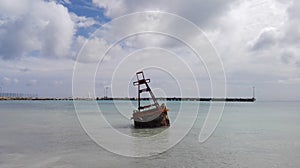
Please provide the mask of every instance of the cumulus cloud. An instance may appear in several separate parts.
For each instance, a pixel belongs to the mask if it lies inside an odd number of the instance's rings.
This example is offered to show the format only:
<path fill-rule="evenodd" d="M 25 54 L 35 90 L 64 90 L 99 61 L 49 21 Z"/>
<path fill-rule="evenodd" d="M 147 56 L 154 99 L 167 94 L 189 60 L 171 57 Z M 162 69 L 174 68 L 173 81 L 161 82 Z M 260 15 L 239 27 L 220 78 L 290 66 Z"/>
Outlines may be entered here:
<path fill-rule="evenodd" d="M 92 26 L 99 23 L 96 22 L 98 21 L 96 21 L 92 18 L 91 17 L 79 16 L 73 13 L 70 13 L 71 18 L 74 22 L 76 27 L 81 28 L 86 28 Z"/>
<path fill-rule="evenodd" d="M 100 56 L 99 53 L 101 53 L 107 49 L 108 49 L 108 45 L 105 40 L 98 38 L 92 38 L 88 39 L 82 36 L 78 36 L 76 40 L 76 44 L 80 49 L 76 59 L 78 61 L 87 63 L 94 62 L 98 60 Z"/>
<path fill-rule="evenodd" d="M 35 52 L 37 55 L 45 57 L 59 57 L 67 55 L 71 44 L 74 31 L 74 24 L 66 8 L 62 5 L 52 2 L 47 2 L 39 0 L 26 0 L 22 1 L 14 0 L 4 0 L 0 2 L 0 57 L 4 59 L 12 59 L 21 57 Z"/>
<path fill-rule="evenodd" d="M 285 18 L 278 18 L 279 24 L 268 27 L 262 28 L 257 36 L 251 41 L 248 44 L 252 52 L 253 51 L 257 51 L 262 53 L 253 53 L 251 54 L 263 55 L 269 59 L 265 61 L 271 62 L 269 63 L 273 65 L 278 64 L 277 68 L 282 70 L 283 69 L 289 70 L 289 75 L 297 75 L 296 71 L 300 61 L 300 58 L 298 54 L 300 50 L 298 46 L 300 46 L 300 18 L 299 20 L 300 12 L 299 13 L 300 5 L 300 1 L 291 1 L 287 0 L 283 2 L 288 5 L 282 9 L 285 13 Z M 274 73 L 280 74 L 275 69 Z M 286 67 L 287 64 L 290 67 Z M 280 67 L 281 65 L 282 62 L 282 67 Z M 248 53 L 249 55 L 252 53 Z"/>
<path fill-rule="evenodd" d="M 285 63 L 289 62 L 290 64 L 292 60 L 295 65 L 298 65 L 300 61 L 300 55 L 299 57 L 300 47 L 299 49 L 300 43 L 300 1 L 294 0 L 291 4 L 289 8 L 287 10 L 288 15 L 288 19 L 283 29 L 283 35 L 281 39 L 280 40 L 280 47 L 283 49 L 281 57 L 284 59 L 282 59 Z"/>
<path fill-rule="evenodd" d="M 84 63 L 96 63 L 100 61 L 108 61 L 115 57 L 120 58 L 121 58 L 127 55 L 126 53 L 127 51 L 121 47 L 121 44 L 116 44 L 113 48 L 105 39 L 95 36 L 90 38 L 86 38 L 82 36 L 78 36 L 74 45 L 76 46 L 75 48 L 79 49 L 77 54 L 75 58 L 77 62 L 78 61 Z M 104 53 L 107 55 L 102 55 Z M 107 52 L 107 53 L 104 52 L 108 51 Z"/>
<path fill-rule="evenodd" d="M 205 26 L 208 22 L 219 16 L 223 13 L 226 12 L 230 5 L 234 0 L 228 0 L 224 1 L 214 0 L 206 1 L 208 0 L 189 0 L 191 1 L 174 0 L 170 1 L 166 0 L 151 0 L 153 1 L 145 0 L 93 0 L 93 3 L 100 7 L 105 9 L 105 15 L 111 18 L 114 18 L 126 14 L 135 12 L 152 11 L 161 11 L 174 13 L 190 20 L 199 25 Z"/>
<path fill-rule="evenodd" d="M 294 62 L 296 59 L 296 55 L 297 55 L 296 51 L 289 50 L 285 49 L 286 50 L 282 51 L 281 56 L 281 61 L 285 64 L 290 64 L 294 63 Z"/>
<path fill-rule="evenodd" d="M 164 0 L 156 0 L 152 1 L 144 0 L 93 0 L 93 9 L 97 8 L 101 14 L 92 18 L 90 13 L 80 16 L 76 15 L 76 9 L 69 6 L 78 5 L 76 1 L 62 0 L 24 0 L 20 1 L 14 0 L 1 0 L 0 5 L 0 58 L 5 59 L 21 58 L 16 61 L 0 61 L 1 72 L 6 76 L 1 78 L 1 83 L 22 85 L 27 86 L 38 85 L 42 93 L 46 91 L 40 87 L 53 86 L 62 91 L 67 90 L 62 87 L 71 82 L 65 80 L 71 73 L 75 55 L 82 55 L 76 60 L 88 67 L 99 62 L 100 54 L 107 50 L 122 35 L 141 30 L 160 30 L 172 34 L 187 31 L 184 26 L 171 19 L 163 19 L 154 12 L 146 18 L 150 20 L 129 19 L 117 25 L 107 24 L 101 27 L 97 34 L 89 39 L 85 36 L 94 32 L 84 30 L 93 30 L 99 25 L 97 17 L 112 19 L 130 13 L 148 11 L 158 11 L 174 13 L 190 20 L 203 29 L 221 56 L 229 82 L 239 81 L 235 84 L 248 84 L 250 80 L 254 83 L 269 83 L 276 82 L 282 84 L 294 84 L 299 82 L 300 74 L 300 47 L 300 0 L 230 0 L 226 1 L 212 0 L 192 0 L 187 2 L 179 0 L 168 1 Z M 160 47 L 177 54 L 187 62 L 197 74 L 199 78 L 205 76 L 204 70 L 195 70 L 204 64 L 194 61 L 191 52 L 175 39 L 157 34 L 149 34 L 145 33 L 128 37 L 115 45 L 105 57 L 102 69 L 106 71 L 99 81 L 109 84 L 109 80 L 102 80 L 112 75 L 106 72 L 112 72 L 121 60 L 135 51 L 149 47 Z M 177 74 L 182 75 L 179 66 L 161 56 L 159 61 L 166 62 L 172 67 L 177 68 Z M 138 64 L 141 58 L 151 58 L 151 53 L 146 56 L 137 58 L 130 66 Z M 200 44 L 193 34 L 189 34 L 187 38 L 194 39 L 193 43 Z M 60 57 L 60 60 L 44 59 L 48 57 Z M 83 73 L 89 73 L 93 70 L 87 68 Z M 157 61 L 149 59 L 149 63 Z M 65 78 L 57 78 L 58 74 Z M 68 11 L 66 7 L 70 8 L 72 12 Z M 266 89 L 272 89 L 269 85 Z M 101 16 L 103 11 L 105 16 Z"/>
<path fill-rule="evenodd" d="M 299 48 L 300 47 L 296 47 L 300 45 L 300 11 L 300 1 L 295 0 L 289 5 L 291 6 L 287 9 L 288 19 L 284 27 L 283 32 L 284 30 L 284 35 L 281 40 L 282 46 L 294 46 L 294 47 Z"/>
<path fill-rule="evenodd" d="M 122 0 L 93 0 L 93 3 L 97 4 L 100 7 L 105 9 L 105 15 L 111 17 L 116 17 L 121 15 L 127 12 L 126 5 L 124 1 Z"/>
<path fill-rule="evenodd" d="M 266 49 L 269 47 L 270 47 L 275 44 L 278 39 L 277 40 L 277 36 L 278 36 L 275 28 L 268 28 L 269 27 L 262 29 L 262 30 L 259 35 L 254 41 L 250 43 L 251 49 L 251 50 L 255 50 Z"/>
<path fill-rule="evenodd" d="M 286 10 L 288 6 L 280 3 L 275 0 L 267 0 L 263 1 L 255 0 L 250 1 L 240 1 L 233 4 L 230 11 L 225 15 L 219 18 L 218 25 L 215 29 L 209 29 L 207 32 L 209 38 L 215 46 L 223 61 L 227 75 L 234 73 L 248 72 L 257 73 L 267 73 L 274 70 L 273 69 L 269 69 L 274 62 L 276 63 L 280 50 L 278 50 L 278 44 L 282 35 L 282 28 L 287 17 Z M 274 71 L 275 74 L 278 71 Z"/>

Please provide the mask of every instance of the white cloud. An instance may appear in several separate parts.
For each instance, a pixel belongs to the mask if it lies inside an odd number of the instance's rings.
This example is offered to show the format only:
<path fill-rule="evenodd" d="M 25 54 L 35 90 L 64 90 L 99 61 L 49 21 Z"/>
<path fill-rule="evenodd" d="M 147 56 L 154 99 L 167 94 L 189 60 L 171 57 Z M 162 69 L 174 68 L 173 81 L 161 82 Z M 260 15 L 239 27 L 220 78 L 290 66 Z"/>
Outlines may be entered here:
<path fill-rule="evenodd" d="M 277 88 L 280 80 L 280 85 L 289 84 L 296 84 L 300 76 L 300 58 L 298 53 L 300 53 L 299 46 L 299 26 L 300 22 L 298 21 L 300 8 L 296 0 L 293 4 L 288 0 L 283 3 L 276 0 L 263 0 L 265 1 L 255 0 L 245 1 L 241 0 L 232 5 L 230 11 L 225 15 L 219 18 L 217 27 L 206 29 L 209 39 L 212 41 L 222 58 L 225 68 L 229 90 L 233 93 L 234 88 L 239 85 L 255 85 L 264 90 L 260 98 L 270 98 L 274 95 L 277 99 L 281 96 L 272 94 Z M 291 97 L 297 97 L 295 93 L 287 91 Z"/>
<path fill-rule="evenodd" d="M 104 9 L 107 18 L 113 18 L 134 12 L 155 11 L 171 12 L 186 18 L 190 20 L 204 30 L 222 58 L 229 83 L 245 85 L 264 83 L 268 93 L 272 93 L 272 84 L 297 84 L 300 77 L 300 19 L 300 1 L 294 0 L 231 0 L 227 1 L 211 0 L 172 1 L 160 0 L 149 1 L 145 0 L 93 0 L 94 5 Z M 35 83 L 37 87 L 30 87 L 49 94 L 54 94 L 54 91 L 47 90 L 46 87 L 54 86 L 60 94 L 71 91 L 63 88 L 70 84 L 72 71 L 73 61 L 83 45 L 84 47 L 80 53 L 79 64 L 84 64 L 88 67 L 92 64 L 97 64 L 102 53 L 108 49 L 116 41 L 118 37 L 149 28 L 149 30 L 159 30 L 172 33 L 190 31 L 174 20 L 170 19 L 163 20 L 154 12 L 148 16 L 148 20 L 130 19 L 116 25 L 112 24 L 105 24 L 88 42 L 86 37 L 80 36 L 74 36 L 76 29 L 85 29 L 99 24 L 96 19 L 86 16 L 78 16 L 74 13 L 70 13 L 62 4 L 71 4 L 66 0 L 53 1 L 31 0 L 18 1 L 14 0 L 1 0 L 0 5 L 0 58 L 7 59 L 21 58 L 12 62 L 0 60 L 1 72 L 1 83 L 14 84 L 18 86 Z M 110 84 L 111 74 L 120 61 L 134 51 L 147 47 L 160 47 L 177 54 L 187 62 L 197 74 L 199 79 L 207 82 L 205 69 L 200 61 L 196 61 L 189 50 L 181 43 L 169 37 L 157 34 L 149 34 L 145 33 L 128 37 L 114 46 L 107 55 L 101 65 L 101 74 L 99 78 L 99 83 Z M 180 69 L 179 65 L 162 56 L 159 61 L 168 63 L 171 69 L 177 72 L 177 76 L 186 76 Z M 35 57 L 37 55 L 48 57 L 65 57 L 73 60 L 59 59 L 55 60 Z M 201 44 L 193 34 L 189 34 L 187 38 L 195 44 Z M 128 66 L 132 67 L 139 63 L 140 56 Z M 87 68 L 83 73 L 91 73 L 92 69 Z M 149 63 L 157 61 L 149 59 Z M 147 58 L 152 56 L 148 53 Z"/>
<path fill-rule="evenodd" d="M 251 42 L 250 43 L 251 50 L 254 50 L 267 49 L 273 45 L 276 44 L 277 40 L 278 32 L 276 32 L 276 29 L 272 27 L 269 27 L 262 29 L 259 35 L 256 39 Z"/>
<path fill-rule="evenodd" d="M 290 6 L 287 11 L 288 15 L 288 19 L 286 23 L 283 28 L 283 36 L 279 39 L 280 45 L 279 47 L 282 48 L 281 55 L 282 61 L 287 64 L 298 67 L 299 69 L 300 61 L 300 55 L 299 57 L 300 49 L 299 47 L 300 45 L 300 1 L 294 0 L 290 5 Z"/>
<path fill-rule="evenodd" d="M 75 15 L 77 14 L 71 13 L 70 14 L 71 18 L 76 25 L 76 27 L 81 28 L 86 28 L 92 26 L 96 24 L 100 24 L 97 21 L 90 17 L 80 16 Z"/>
<path fill-rule="evenodd" d="M 80 37 L 77 37 L 76 43 L 78 47 L 80 49 L 77 56 L 76 60 L 82 62 L 89 63 L 97 61 L 102 56 L 98 54 L 108 49 L 109 46 L 108 45 L 105 40 L 98 38 L 95 37 L 88 39 L 82 36 L 78 36 Z"/>
<path fill-rule="evenodd" d="M 166 0 L 150 0 L 152 1 L 146 0 L 93 0 L 93 3 L 100 7 L 105 9 L 105 15 L 111 18 L 115 18 L 121 16 L 125 14 L 136 12 L 153 11 L 162 11 L 167 12 L 174 13 L 181 16 L 186 18 L 194 22 L 199 25 L 206 26 L 207 23 L 227 11 L 228 8 L 231 3 L 237 0 L 229 0 L 225 1 L 213 0 L 208 1 L 206 0 L 188 0 L 190 1 L 174 0 L 170 1 Z"/>
<path fill-rule="evenodd" d="M 19 59 L 7 61 L 8 60 L 0 60 L 1 73 L 0 76 L 0 85 L 3 91 L 8 92 L 33 93 L 37 93 L 40 97 L 64 97 L 72 95 L 72 73 L 74 61 L 68 58 L 62 59 L 54 59 L 31 57 L 23 57 Z M 10 83 L 6 85 L 3 85 L 3 77 L 9 78 Z"/>
<path fill-rule="evenodd" d="M 280 63 L 278 53 L 280 53 L 280 49 L 278 47 L 279 41 L 282 35 L 282 29 L 286 23 L 287 17 L 286 10 L 289 5 L 284 5 L 274 0 L 265 0 L 263 1 L 255 0 L 249 1 L 239 1 L 233 5 L 227 15 L 220 17 L 218 27 L 215 29 L 208 29 L 207 32 L 209 39 L 211 39 L 223 60 L 227 75 L 234 73 L 248 72 L 262 74 L 273 72 L 275 75 L 279 70 L 274 71 L 275 65 Z"/>
<path fill-rule="evenodd" d="M 251 71 L 257 68 L 265 68 L 269 67 L 269 69 L 264 71 L 265 73 L 270 72 L 279 73 L 274 70 L 273 62 L 280 63 L 280 56 L 273 55 L 273 53 L 281 53 L 280 49 L 276 48 L 283 33 L 281 30 L 285 23 L 287 18 L 286 10 L 289 4 L 284 5 L 274 0 L 267 0 L 261 1 L 257 0 L 245 1 L 227 1 L 222 3 L 213 1 L 206 2 L 202 1 L 191 1 L 187 2 L 179 1 L 172 1 L 172 6 L 166 1 L 102 1 L 94 0 L 93 2 L 99 6 L 105 8 L 107 12 L 106 15 L 112 18 L 132 12 L 136 12 L 148 10 L 154 10 L 170 12 L 180 15 L 189 19 L 204 29 L 208 36 L 215 46 L 222 58 L 227 72 Z M 102 37 L 107 41 L 113 39 L 120 34 L 137 30 L 157 25 L 171 34 L 179 30 L 184 31 L 184 27 L 170 19 L 161 23 L 159 18 L 152 15 L 153 21 L 146 22 L 141 20 L 137 22 L 136 19 L 132 24 L 131 20 L 126 20 L 122 26 L 112 26 L 114 30 L 108 26 L 107 30 L 103 30 Z M 128 40 L 124 40 L 125 47 L 140 48 L 150 46 L 156 46 L 169 49 L 182 47 L 174 40 L 168 37 L 164 37 L 157 35 L 150 34 L 146 35 L 138 35 Z M 266 62 L 258 62 L 259 59 L 265 61 L 270 60 L 270 63 Z M 190 38 L 195 38 L 193 34 L 190 34 Z M 196 39 L 193 43 L 199 43 Z M 259 54 L 253 51 L 261 51 Z"/>
<path fill-rule="evenodd" d="M 288 16 L 286 11 L 290 4 L 282 4 L 274 0 L 226 1 L 225 5 L 221 3 L 214 5 L 215 1 L 204 3 L 204 1 L 194 1 L 186 2 L 172 1 L 172 5 L 167 5 L 165 1 L 100 1 L 94 0 L 93 2 L 99 6 L 104 8 L 108 17 L 113 18 L 133 12 L 151 11 L 159 11 L 171 12 L 180 15 L 189 19 L 195 23 L 207 33 L 208 37 L 214 44 L 223 61 L 227 77 L 234 80 L 240 78 L 239 83 L 243 85 L 247 84 L 252 85 L 263 83 L 275 83 L 284 76 L 290 78 L 297 75 L 295 66 L 287 67 L 282 62 L 283 59 L 290 62 L 296 62 L 293 56 L 282 58 L 279 53 L 284 52 L 280 41 L 284 35 L 283 30 L 287 23 Z M 186 31 L 183 26 L 171 19 L 162 21 L 158 14 L 157 18 L 154 13 L 149 17 L 149 21 L 134 19 L 121 23 L 117 26 L 112 24 L 104 26 L 100 32 L 102 38 L 107 45 L 111 44 L 115 38 L 123 34 L 130 34 L 130 32 L 137 32 L 148 27 L 151 31 L 159 26 L 158 30 L 172 33 L 180 31 Z M 200 77 L 206 77 L 202 70 L 195 70 L 198 67 L 204 67 L 201 62 L 194 62 L 189 57 L 190 53 L 181 50 L 182 45 L 172 38 L 151 34 L 142 34 L 133 36 L 122 41 L 123 50 L 130 49 L 136 50 L 145 47 L 155 46 L 179 53 L 181 57 L 191 62 L 188 62 Z M 172 67 L 172 62 L 161 57 L 160 61 L 166 61 Z M 192 33 L 186 38 L 196 39 Z M 126 57 L 126 51 L 125 55 L 120 54 L 119 57 Z M 197 44 L 200 41 L 194 40 L 193 43 Z M 179 67 L 178 74 L 181 74 Z"/>
<path fill-rule="evenodd" d="M 28 55 L 33 52 L 45 57 L 58 57 L 65 56 L 68 54 L 74 32 L 74 24 L 71 19 L 67 9 L 63 6 L 54 2 L 47 2 L 39 0 L 26 0 L 22 1 L 12 0 L 2 0 L 0 6 L 0 21 L 1 25 L 0 30 L 0 57 L 7 59 L 12 59 Z"/>
<path fill-rule="evenodd" d="M 105 9 L 106 10 L 105 13 L 106 16 L 115 17 L 119 16 L 125 13 L 127 9 L 126 10 L 126 5 L 123 0 L 93 0 L 93 3 L 97 4 L 100 7 Z"/>

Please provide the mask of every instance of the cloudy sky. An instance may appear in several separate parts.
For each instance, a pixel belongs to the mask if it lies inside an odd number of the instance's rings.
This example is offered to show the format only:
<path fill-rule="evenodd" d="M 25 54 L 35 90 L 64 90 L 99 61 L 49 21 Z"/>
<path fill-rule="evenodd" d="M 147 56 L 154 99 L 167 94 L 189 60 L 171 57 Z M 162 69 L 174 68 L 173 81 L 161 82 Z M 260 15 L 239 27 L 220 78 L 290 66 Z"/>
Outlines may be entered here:
<path fill-rule="evenodd" d="M 0 0 L 0 86 L 2 92 L 36 93 L 41 97 L 67 97 L 72 96 L 72 86 L 76 87 L 76 96 L 87 96 L 95 92 L 96 96 L 104 96 L 104 88 L 109 86 L 108 94 L 116 96 L 135 96 L 135 88 L 130 84 L 134 79 L 134 70 L 144 69 L 147 76 L 151 78 L 153 88 L 158 96 L 181 96 L 183 91 L 185 96 L 193 96 L 210 97 L 212 89 L 211 79 L 214 70 L 219 69 L 224 71 L 226 79 L 226 96 L 231 97 L 252 97 L 252 87 L 256 86 L 256 97 L 261 100 L 300 100 L 300 1 L 294 0 L 194 0 L 186 1 L 174 0 L 170 1 L 166 0 L 69 0 L 46 1 L 40 0 Z M 209 62 L 207 52 L 203 51 L 199 59 L 187 45 L 199 45 L 203 44 L 183 20 L 188 21 L 199 28 L 215 50 L 219 63 Z M 176 33 L 185 31 L 185 37 L 190 44 L 183 43 L 182 38 L 176 38 Z M 162 30 L 168 34 L 143 32 L 138 30 Z M 185 87 L 196 79 L 198 92 L 192 87 Z M 146 19 L 135 14 L 149 12 Z M 106 53 L 103 58 L 99 53 Z M 74 75 L 76 79 L 74 86 Z"/>

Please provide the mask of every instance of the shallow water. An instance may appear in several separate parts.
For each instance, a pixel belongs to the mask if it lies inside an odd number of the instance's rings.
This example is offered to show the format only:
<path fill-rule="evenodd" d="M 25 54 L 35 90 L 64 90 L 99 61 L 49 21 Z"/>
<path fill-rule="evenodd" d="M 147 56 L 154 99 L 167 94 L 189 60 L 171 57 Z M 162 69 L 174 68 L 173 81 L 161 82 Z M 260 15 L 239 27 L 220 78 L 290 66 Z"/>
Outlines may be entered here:
<path fill-rule="evenodd" d="M 190 132 L 176 145 L 166 152 L 143 158 L 134 158 L 121 156 L 108 151 L 97 144 L 90 138 L 81 126 L 76 114 L 73 101 L 0 101 L 0 168 L 25 167 L 31 168 L 40 167 L 115 167 L 285 167 L 289 168 L 300 167 L 300 125 L 300 102 L 266 102 L 244 103 L 227 103 L 221 120 L 213 135 L 204 143 L 198 143 L 199 133 L 211 103 L 200 102 L 199 114 Z M 161 132 L 168 128 L 148 129 L 133 129 L 132 122 L 128 118 L 131 113 L 132 107 L 127 106 L 127 102 L 118 102 L 124 112 L 120 114 L 112 101 L 104 101 L 99 103 L 100 110 L 114 129 L 125 135 L 140 137 L 152 136 Z M 184 128 L 192 119 L 190 110 L 180 111 L 180 103 L 184 103 L 190 106 L 199 106 L 197 102 L 167 102 L 171 122 L 175 121 L 179 111 L 187 115 L 179 126 Z M 86 114 L 93 118 L 94 112 L 90 107 L 91 101 L 82 101 L 81 103 L 86 110 Z M 122 140 L 114 139 L 117 147 L 122 145 Z M 110 128 L 102 127 L 99 131 L 104 131 Z M 162 145 L 157 142 L 157 146 Z"/>

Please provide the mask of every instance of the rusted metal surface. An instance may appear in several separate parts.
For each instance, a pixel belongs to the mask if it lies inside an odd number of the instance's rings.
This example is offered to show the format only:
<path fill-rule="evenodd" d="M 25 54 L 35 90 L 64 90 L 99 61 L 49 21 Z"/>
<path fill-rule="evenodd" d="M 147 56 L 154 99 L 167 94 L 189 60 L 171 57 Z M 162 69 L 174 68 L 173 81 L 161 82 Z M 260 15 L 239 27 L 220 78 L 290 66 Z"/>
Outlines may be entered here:
<path fill-rule="evenodd" d="M 144 73 L 141 71 L 136 73 L 137 79 L 137 81 L 133 82 L 133 85 L 138 87 L 138 100 L 137 98 L 138 104 L 138 110 L 134 110 L 133 112 L 132 119 L 134 120 L 134 124 L 136 128 L 148 128 L 165 126 L 169 126 L 170 122 L 168 116 L 168 110 L 164 103 L 160 105 L 159 104 L 152 91 L 148 84 L 149 82 L 150 84 L 150 79 L 145 79 Z M 154 101 L 148 105 L 141 105 L 141 95 L 142 93 L 146 93 L 150 94 L 151 98 L 150 100 Z"/>

